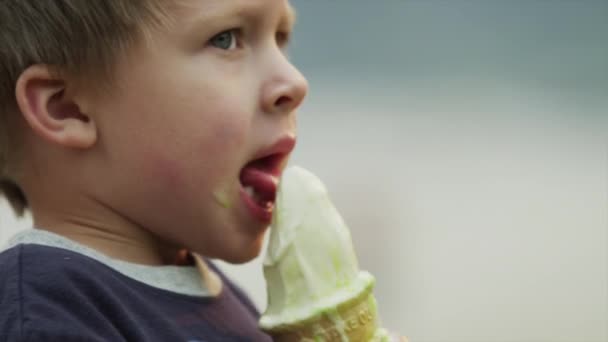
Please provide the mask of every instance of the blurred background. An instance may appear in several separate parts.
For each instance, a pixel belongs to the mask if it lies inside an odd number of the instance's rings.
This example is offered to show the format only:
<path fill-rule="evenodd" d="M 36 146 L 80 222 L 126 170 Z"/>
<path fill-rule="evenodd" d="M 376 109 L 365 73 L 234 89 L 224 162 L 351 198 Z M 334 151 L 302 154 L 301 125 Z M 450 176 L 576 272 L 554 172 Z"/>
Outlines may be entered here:
<path fill-rule="evenodd" d="M 321 176 L 350 227 L 362 267 L 377 276 L 376 294 L 385 327 L 407 334 L 412 342 L 608 342 L 608 0 L 378 0 L 292 0 L 300 15 L 290 55 L 310 81 L 310 94 L 300 113 L 299 146 L 292 160 Z M 261 270 L 261 257 L 245 266 L 222 265 L 253 297 L 260 310 L 266 307 L 266 295 Z M 28 222 L 15 223 L 5 206 L 0 206 L 0 241 Z"/>

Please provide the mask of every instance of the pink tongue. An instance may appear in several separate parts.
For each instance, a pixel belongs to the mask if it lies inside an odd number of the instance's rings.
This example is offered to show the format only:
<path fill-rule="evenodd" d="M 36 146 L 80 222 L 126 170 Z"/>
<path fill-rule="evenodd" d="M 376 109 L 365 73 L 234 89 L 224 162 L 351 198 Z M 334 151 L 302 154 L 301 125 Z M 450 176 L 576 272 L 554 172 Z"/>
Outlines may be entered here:
<path fill-rule="evenodd" d="M 245 187 L 249 186 L 253 187 L 259 199 L 264 202 L 274 202 L 276 196 L 278 179 L 276 177 L 259 169 L 247 165 L 241 172 L 240 177 L 241 184 Z"/>

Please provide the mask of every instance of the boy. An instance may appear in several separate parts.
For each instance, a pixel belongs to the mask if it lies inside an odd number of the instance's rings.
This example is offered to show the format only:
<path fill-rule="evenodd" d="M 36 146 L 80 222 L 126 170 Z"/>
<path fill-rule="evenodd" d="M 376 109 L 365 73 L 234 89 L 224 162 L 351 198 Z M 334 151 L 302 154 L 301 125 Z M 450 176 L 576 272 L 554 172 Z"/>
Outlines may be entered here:
<path fill-rule="evenodd" d="M 272 214 L 278 179 L 295 144 L 295 112 L 307 93 L 307 82 L 287 59 L 285 52 L 295 15 L 287 0 L 0 0 L 0 186 L 18 212 L 29 206 L 36 228 L 16 236 L 0 255 L 0 341 L 271 341 L 257 327 L 258 312 L 244 295 L 205 258 L 216 258 L 237 264 L 257 257 Z"/>

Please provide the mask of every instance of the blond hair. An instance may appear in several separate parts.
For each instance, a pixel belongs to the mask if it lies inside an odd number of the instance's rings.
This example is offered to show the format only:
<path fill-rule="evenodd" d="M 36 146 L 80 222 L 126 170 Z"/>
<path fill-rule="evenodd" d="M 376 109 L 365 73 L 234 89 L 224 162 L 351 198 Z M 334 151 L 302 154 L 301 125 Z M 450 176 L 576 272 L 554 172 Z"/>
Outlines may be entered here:
<path fill-rule="evenodd" d="M 126 49 L 142 39 L 153 28 L 162 27 L 167 21 L 167 4 L 172 0 L 0 0 L 0 196 L 2 192 L 19 215 L 27 208 L 27 200 L 14 179 L 15 171 L 13 167 L 19 155 L 19 134 L 11 124 L 18 112 L 15 97 L 15 85 L 22 72 L 30 66 L 37 64 L 47 65 L 57 72 L 80 79 L 94 75 L 102 81 L 108 81 L 116 58 Z"/>

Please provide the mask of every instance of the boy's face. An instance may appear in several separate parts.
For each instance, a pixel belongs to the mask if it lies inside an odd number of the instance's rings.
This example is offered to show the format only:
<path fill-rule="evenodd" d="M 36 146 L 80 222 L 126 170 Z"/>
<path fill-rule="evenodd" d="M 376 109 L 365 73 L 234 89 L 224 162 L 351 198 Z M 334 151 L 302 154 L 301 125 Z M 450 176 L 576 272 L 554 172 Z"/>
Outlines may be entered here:
<path fill-rule="evenodd" d="M 244 262 L 259 254 L 263 236 L 269 224 L 278 178 L 295 143 L 296 129 L 295 111 L 307 93 L 307 82 L 285 56 L 284 38 L 291 30 L 292 12 L 287 0 L 182 0 L 175 10 L 175 23 L 169 28 L 152 36 L 154 42 L 136 47 L 124 62 L 119 63 L 117 85 L 110 93 L 99 96 L 92 106 L 84 111 L 93 112 L 99 132 L 99 156 L 89 165 L 98 185 L 92 194 L 103 204 L 132 224 L 143 227 L 170 245 L 183 246 L 208 256 L 234 262 Z"/>

